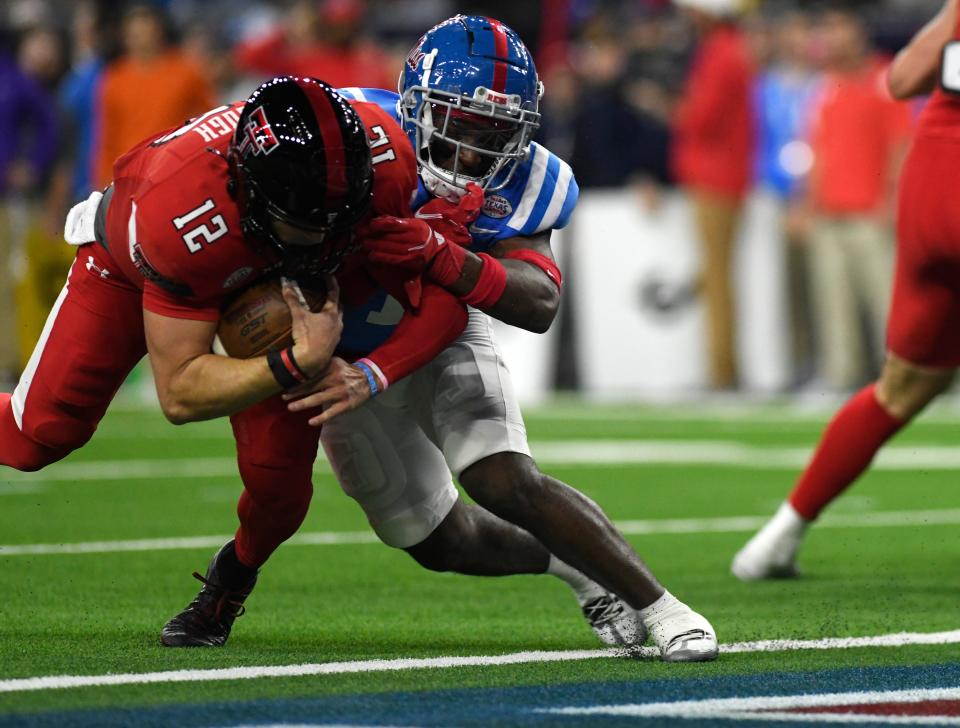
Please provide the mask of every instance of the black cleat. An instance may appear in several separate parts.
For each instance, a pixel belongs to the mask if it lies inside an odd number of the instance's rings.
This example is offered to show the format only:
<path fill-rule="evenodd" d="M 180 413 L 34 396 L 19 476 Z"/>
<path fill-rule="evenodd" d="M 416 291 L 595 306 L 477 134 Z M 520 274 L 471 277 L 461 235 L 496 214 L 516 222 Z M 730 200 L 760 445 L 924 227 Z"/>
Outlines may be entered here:
<path fill-rule="evenodd" d="M 165 647 L 198 647 L 223 646 L 228 638 L 234 620 L 245 612 L 243 604 L 256 584 L 257 571 L 244 566 L 237 560 L 234 550 L 234 543 L 231 539 L 214 557 L 209 566 L 205 577 L 194 571 L 193 576 L 204 584 L 199 593 L 185 609 L 166 623 L 161 631 L 161 642 Z"/>

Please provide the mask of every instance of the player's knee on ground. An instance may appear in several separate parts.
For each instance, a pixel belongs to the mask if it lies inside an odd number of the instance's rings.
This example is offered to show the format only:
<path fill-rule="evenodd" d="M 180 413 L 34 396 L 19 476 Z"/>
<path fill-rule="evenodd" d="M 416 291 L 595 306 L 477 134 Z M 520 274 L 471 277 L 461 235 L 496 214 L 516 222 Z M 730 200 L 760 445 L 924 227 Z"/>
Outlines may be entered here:
<path fill-rule="evenodd" d="M 899 420 L 904 421 L 910 420 L 926 407 L 933 399 L 949 387 L 953 379 L 955 370 L 922 368 L 912 364 L 891 354 L 885 364 L 877 388 L 877 398 L 882 407 Z"/>
<path fill-rule="evenodd" d="M 500 453 L 485 458 L 466 469 L 460 476 L 460 483 L 471 497 L 484 507 L 502 518 L 512 521 L 511 515 L 522 514 L 535 507 L 544 486 L 543 477 L 535 462 L 527 456 L 516 453 Z"/>

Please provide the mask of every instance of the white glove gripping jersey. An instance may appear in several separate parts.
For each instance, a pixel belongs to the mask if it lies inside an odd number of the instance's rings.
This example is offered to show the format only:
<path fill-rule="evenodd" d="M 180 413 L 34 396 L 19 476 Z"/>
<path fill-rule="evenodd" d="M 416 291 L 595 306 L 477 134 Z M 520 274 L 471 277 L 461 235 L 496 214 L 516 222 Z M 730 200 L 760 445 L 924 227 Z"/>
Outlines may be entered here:
<path fill-rule="evenodd" d="M 519 236 L 530 236 L 547 230 L 563 228 L 568 222 L 579 196 L 579 189 L 570 166 L 539 144 L 532 143 L 527 157 L 521 161 L 508 186 L 493 193 L 487 193 L 484 205 L 478 218 L 470 227 L 473 243 L 470 250 L 477 253 L 484 252 L 501 240 Z M 372 297 L 364 306 L 345 309 L 341 347 L 346 350 L 359 352 L 371 350 L 386 340 L 403 313 L 400 305 L 384 292 Z M 364 89 L 352 87 L 338 90 L 346 98 L 378 104 L 402 125 L 398 93 L 381 89 Z M 411 208 L 415 211 L 432 199 L 421 180 Z"/>

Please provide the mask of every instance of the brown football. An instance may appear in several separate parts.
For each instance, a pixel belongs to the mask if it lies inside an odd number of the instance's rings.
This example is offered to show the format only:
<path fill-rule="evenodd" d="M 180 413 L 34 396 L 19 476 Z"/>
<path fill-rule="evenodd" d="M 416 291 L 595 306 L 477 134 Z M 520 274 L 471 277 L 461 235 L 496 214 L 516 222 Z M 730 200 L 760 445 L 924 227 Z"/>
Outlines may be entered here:
<path fill-rule="evenodd" d="M 281 349 L 293 343 L 291 332 L 292 324 L 289 308 L 282 295 L 280 278 L 270 278 L 256 283 L 238 293 L 225 304 L 222 311 L 213 348 L 215 353 L 236 358 L 246 359 L 264 355 L 272 349 Z M 322 308 L 326 294 L 301 288 L 311 310 L 316 311 Z"/>

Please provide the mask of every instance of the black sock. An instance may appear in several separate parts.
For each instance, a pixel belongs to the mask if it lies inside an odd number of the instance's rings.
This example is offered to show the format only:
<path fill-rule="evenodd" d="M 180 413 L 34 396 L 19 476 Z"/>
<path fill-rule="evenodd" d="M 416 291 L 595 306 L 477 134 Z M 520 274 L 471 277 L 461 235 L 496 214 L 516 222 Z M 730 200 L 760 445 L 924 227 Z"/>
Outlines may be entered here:
<path fill-rule="evenodd" d="M 258 570 L 241 563 L 236 555 L 234 541 L 230 540 L 221 550 L 216 557 L 216 577 L 219 584 L 231 590 L 241 590 L 247 588 L 252 580 L 256 577 Z"/>

